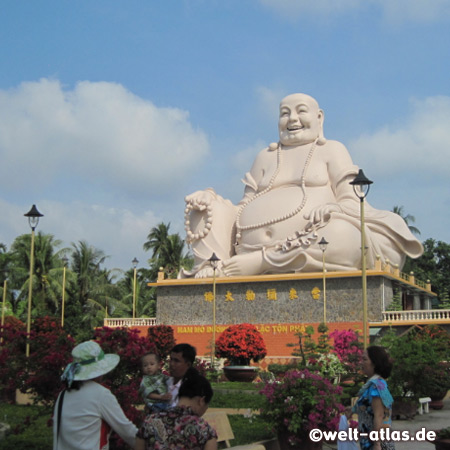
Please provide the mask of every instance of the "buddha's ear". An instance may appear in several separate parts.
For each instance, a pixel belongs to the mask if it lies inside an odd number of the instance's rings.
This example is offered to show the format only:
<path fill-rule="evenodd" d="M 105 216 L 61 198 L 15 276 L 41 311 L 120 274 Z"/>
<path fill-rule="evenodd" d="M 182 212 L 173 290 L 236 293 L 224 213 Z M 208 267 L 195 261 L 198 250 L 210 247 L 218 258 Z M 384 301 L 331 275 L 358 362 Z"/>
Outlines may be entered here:
<path fill-rule="evenodd" d="M 322 109 L 319 109 L 318 116 L 319 121 L 320 125 L 319 130 L 319 134 L 317 140 L 317 144 L 320 145 L 324 145 L 326 142 L 327 141 L 325 137 L 324 136 L 323 129 L 324 117 L 324 113 Z"/>

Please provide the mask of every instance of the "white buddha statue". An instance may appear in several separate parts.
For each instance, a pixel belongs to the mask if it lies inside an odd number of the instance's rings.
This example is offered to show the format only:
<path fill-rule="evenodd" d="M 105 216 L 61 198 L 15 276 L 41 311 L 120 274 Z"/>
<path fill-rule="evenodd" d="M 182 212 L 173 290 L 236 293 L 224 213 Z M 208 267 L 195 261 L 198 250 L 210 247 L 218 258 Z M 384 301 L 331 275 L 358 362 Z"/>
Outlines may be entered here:
<path fill-rule="evenodd" d="M 329 242 L 326 255 L 326 270 L 331 271 L 361 269 L 360 203 L 351 184 L 358 172 L 345 146 L 339 142 L 325 139 L 323 133 L 324 114 L 315 99 L 305 94 L 291 94 L 281 101 L 279 119 L 279 142 L 268 146 L 258 154 L 251 169 L 244 177 L 245 191 L 242 199 L 237 206 L 224 199 L 211 188 L 187 196 L 185 213 L 186 239 L 191 246 L 195 257 L 195 266 L 191 272 L 182 271 L 178 277 L 211 277 L 213 272 L 208 260 L 214 251 L 220 260 L 218 273 L 222 276 L 253 275 L 271 273 L 314 272 L 322 270 L 322 252 L 318 244 L 322 236 Z M 406 255 L 415 258 L 423 253 L 422 245 L 411 233 L 401 217 L 391 212 L 375 210 L 365 203 L 367 267 L 373 269 L 377 255 L 384 261 L 403 266 Z"/>

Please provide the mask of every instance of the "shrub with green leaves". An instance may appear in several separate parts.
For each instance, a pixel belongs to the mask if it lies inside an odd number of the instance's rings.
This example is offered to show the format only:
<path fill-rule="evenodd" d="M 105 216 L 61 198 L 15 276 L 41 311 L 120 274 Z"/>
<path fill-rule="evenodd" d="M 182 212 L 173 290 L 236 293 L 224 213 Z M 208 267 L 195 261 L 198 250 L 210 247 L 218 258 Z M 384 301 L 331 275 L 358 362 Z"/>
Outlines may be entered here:
<path fill-rule="evenodd" d="M 404 335 L 397 336 L 394 330 L 390 330 L 379 342 L 387 348 L 394 363 L 391 375 L 389 379 L 389 385 L 392 395 L 401 397 L 410 396 L 417 398 L 430 395 L 433 390 L 439 385 L 443 391 L 450 388 L 450 374 L 442 362 L 450 359 L 450 337 L 445 330 L 433 326 L 422 329 L 413 329 Z"/>

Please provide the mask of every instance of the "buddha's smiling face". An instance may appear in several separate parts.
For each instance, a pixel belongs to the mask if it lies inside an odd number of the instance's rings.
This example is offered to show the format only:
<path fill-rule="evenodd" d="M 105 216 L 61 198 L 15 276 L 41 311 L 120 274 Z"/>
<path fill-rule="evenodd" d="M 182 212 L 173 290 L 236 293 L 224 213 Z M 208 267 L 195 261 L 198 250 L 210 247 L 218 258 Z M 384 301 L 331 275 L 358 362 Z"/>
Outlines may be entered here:
<path fill-rule="evenodd" d="M 323 112 L 319 108 L 318 104 L 312 97 L 302 94 L 293 94 L 284 98 L 280 104 L 279 129 L 279 135 L 281 143 L 288 146 L 309 144 L 320 136 L 323 120 Z"/>

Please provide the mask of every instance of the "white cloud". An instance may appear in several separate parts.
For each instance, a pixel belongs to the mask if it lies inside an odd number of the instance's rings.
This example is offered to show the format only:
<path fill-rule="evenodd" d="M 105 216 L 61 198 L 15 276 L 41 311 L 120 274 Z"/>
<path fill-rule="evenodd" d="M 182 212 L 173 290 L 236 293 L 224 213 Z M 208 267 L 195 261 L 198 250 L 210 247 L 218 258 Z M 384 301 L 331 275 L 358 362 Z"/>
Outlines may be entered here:
<path fill-rule="evenodd" d="M 415 99 L 411 100 L 412 114 L 404 120 L 404 124 L 395 128 L 386 126 L 370 135 L 364 135 L 349 143 L 350 152 L 357 163 L 362 167 L 370 167 L 371 172 L 387 177 L 397 173 L 405 173 L 419 175 L 423 178 L 435 179 L 442 178 L 448 179 L 450 175 L 450 127 L 450 97 L 436 96 L 421 100 Z"/>
<path fill-rule="evenodd" d="M 269 119 L 274 120 L 276 124 L 278 121 L 279 110 L 279 106 L 281 99 L 287 95 L 284 89 L 279 88 L 275 89 L 269 88 L 265 86 L 258 86 L 255 90 L 258 100 L 260 104 L 260 108 L 266 115 Z"/>
<path fill-rule="evenodd" d="M 372 4 L 381 9 L 383 15 L 387 21 L 395 23 L 409 22 L 420 23 L 428 23 L 450 18 L 450 2 L 447 0 L 313 0 L 259 0 L 261 4 L 273 10 L 284 17 L 291 19 L 297 19 L 309 15 L 323 16 L 327 17 L 368 7 Z"/>
<path fill-rule="evenodd" d="M 159 108 L 149 101 L 140 98 L 118 84 L 106 82 L 93 82 L 85 81 L 77 83 L 73 90 L 64 89 L 58 80 L 41 79 L 37 82 L 24 82 L 15 89 L 0 91 L 0 153 L 2 160 L 0 171 L 1 182 L 12 188 L 28 189 L 49 185 L 55 176 L 67 176 L 134 193 L 150 192 L 155 189 L 163 189 L 177 180 L 177 184 L 188 178 L 209 152 L 208 139 L 201 130 L 196 130 L 189 121 L 189 113 L 176 108 Z"/>
<path fill-rule="evenodd" d="M 131 261 L 135 256 L 145 267 L 150 254 L 143 251 L 142 247 L 151 228 L 164 220 L 149 210 L 143 210 L 137 214 L 129 209 L 82 203 L 77 201 L 65 203 L 43 200 L 36 204 L 40 212 L 44 215 L 35 231 L 53 235 L 63 243 L 60 248 L 71 247 L 71 244 L 83 241 L 105 252 L 108 257 L 105 264 L 109 268 L 118 267 L 126 269 L 131 266 Z M 29 206 L 22 206 L 0 199 L 0 209 L 3 213 L 0 217 L 0 243 L 6 244 L 9 250 L 12 243 L 18 235 L 31 233 L 27 221 L 23 214 L 28 211 Z"/>
<path fill-rule="evenodd" d="M 241 177 L 250 170 L 256 157 L 261 150 L 267 147 L 269 143 L 265 142 L 259 139 L 255 144 L 233 155 L 231 163 L 232 166 Z"/>
<path fill-rule="evenodd" d="M 450 18 L 450 2 L 447 0 L 371 0 L 382 8 L 385 18 L 391 22 L 398 23 L 403 22 L 428 23 Z"/>
<path fill-rule="evenodd" d="M 361 0 L 313 0 L 315 1 L 307 0 L 258 0 L 264 5 L 276 11 L 280 14 L 286 17 L 300 17 L 306 14 L 311 13 L 329 15 L 336 12 L 347 11 L 345 10 L 353 9 L 361 4 Z"/>

